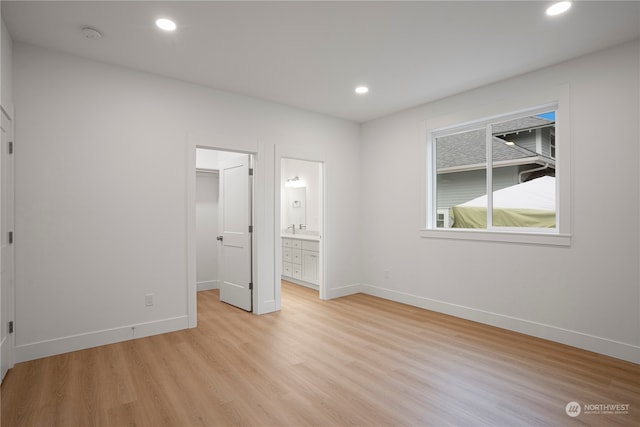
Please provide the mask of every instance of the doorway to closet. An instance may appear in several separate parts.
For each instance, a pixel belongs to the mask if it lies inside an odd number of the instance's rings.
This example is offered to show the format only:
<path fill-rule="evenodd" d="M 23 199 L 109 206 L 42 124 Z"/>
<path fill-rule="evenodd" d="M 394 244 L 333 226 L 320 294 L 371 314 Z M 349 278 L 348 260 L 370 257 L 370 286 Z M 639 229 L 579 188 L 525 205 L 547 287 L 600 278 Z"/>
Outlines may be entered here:
<path fill-rule="evenodd" d="M 253 311 L 252 229 L 253 225 L 252 205 L 253 195 L 253 159 L 250 154 L 209 149 L 196 148 L 196 285 L 198 291 L 220 289 L 220 300 L 247 311 Z"/>
<path fill-rule="evenodd" d="M 323 216 L 324 190 L 323 163 L 314 161 L 286 158 L 281 158 L 280 187 L 280 220 L 281 280 L 315 290 L 320 297 L 324 297 L 323 252 Z"/>

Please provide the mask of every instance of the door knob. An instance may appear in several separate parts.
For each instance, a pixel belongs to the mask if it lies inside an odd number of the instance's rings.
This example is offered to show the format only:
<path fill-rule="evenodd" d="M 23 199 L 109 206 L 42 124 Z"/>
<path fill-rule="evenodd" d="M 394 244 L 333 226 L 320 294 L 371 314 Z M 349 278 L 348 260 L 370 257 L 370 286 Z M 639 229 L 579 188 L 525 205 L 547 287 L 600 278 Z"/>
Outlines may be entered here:
<path fill-rule="evenodd" d="M 223 236 L 218 236 L 215 238 L 219 241 L 223 241 Z"/>

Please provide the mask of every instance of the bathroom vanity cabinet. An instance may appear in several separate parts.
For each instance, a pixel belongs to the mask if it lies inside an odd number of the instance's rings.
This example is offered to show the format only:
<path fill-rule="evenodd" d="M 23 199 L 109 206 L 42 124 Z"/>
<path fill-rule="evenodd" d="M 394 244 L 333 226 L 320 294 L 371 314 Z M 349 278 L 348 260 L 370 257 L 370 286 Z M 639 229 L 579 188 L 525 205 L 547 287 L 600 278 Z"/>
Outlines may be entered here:
<path fill-rule="evenodd" d="M 319 280 L 319 241 L 313 240 L 287 237 L 282 239 L 282 259 L 283 263 L 282 270 L 282 274 L 286 280 L 318 290 Z"/>

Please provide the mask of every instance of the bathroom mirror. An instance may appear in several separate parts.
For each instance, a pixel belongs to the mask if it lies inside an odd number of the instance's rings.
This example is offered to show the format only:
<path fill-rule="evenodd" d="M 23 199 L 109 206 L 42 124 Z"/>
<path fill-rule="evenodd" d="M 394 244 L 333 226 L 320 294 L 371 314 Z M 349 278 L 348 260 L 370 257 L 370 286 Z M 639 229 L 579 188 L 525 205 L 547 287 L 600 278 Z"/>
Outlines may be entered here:
<path fill-rule="evenodd" d="M 306 228 L 306 187 L 286 187 L 286 210 L 287 228 L 295 223 L 296 229 Z"/>

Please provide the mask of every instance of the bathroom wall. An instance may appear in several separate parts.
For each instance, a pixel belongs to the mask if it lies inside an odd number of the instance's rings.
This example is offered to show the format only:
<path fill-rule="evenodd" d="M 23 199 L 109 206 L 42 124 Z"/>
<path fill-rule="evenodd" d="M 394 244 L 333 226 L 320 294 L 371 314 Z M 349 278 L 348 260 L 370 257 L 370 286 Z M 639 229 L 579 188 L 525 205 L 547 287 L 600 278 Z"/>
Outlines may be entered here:
<path fill-rule="evenodd" d="M 284 230 L 291 225 L 287 219 L 286 192 L 286 180 L 297 176 L 305 183 L 306 195 L 306 232 L 315 232 L 319 230 L 320 226 L 319 222 L 320 218 L 321 198 L 320 167 L 320 163 L 293 159 L 283 159 L 282 163 L 281 186 L 282 190 L 281 207 L 281 219 L 282 229 Z"/>

